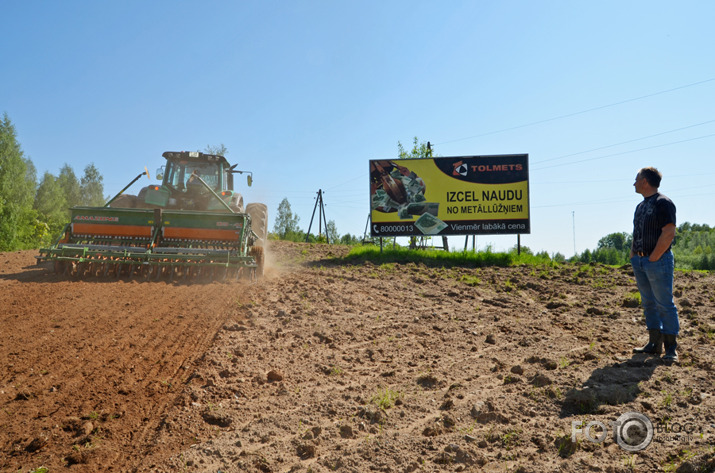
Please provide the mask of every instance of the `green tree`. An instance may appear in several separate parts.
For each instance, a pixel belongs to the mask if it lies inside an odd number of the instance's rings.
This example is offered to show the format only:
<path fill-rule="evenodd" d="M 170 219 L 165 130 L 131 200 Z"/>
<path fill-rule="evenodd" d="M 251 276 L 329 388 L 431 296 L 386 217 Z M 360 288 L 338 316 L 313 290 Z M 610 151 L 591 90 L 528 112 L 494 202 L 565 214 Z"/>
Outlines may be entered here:
<path fill-rule="evenodd" d="M 417 137 L 414 137 L 413 141 L 413 145 L 412 149 L 408 152 L 398 140 L 398 158 L 401 159 L 430 158 L 434 157 L 432 148 L 429 142 L 425 143 L 424 141 L 420 143 Z"/>
<path fill-rule="evenodd" d="M 55 183 L 59 186 L 65 198 L 65 211 L 69 217 L 69 207 L 79 206 L 82 202 L 82 196 L 80 183 L 73 170 L 69 164 L 65 164 L 61 169 Z"/>
<path fill-rule="evenodd" d="M 227 149 L 223 143 L 222 143 L 217 146 L 213 145 L 207 145 L 203 152 L 203 153 L 216 155 L 225 157 L 228 153 Z"/>
<path fill-rule="evenodd" d="M 65 192 L 57 178 L 49 172 L 45 172 L 38 186 L 34 203 L 34 207 L 45 219 L 49 223 L 51 227 L 56 226 L 68 219 L 68 205 Z"/>
<path fill-rule="evenodd" d="M 678 227 L 677 235 L 673 245 L 673 251 L 675 258 L 676 267 L 683 269 L 715 270 L 715 255 L 713 255 L 715 248 L 715 229 L 706 224 L 693 224 L 686 222 Z"/>
<path fill-rule="evenodd" d="M 592 256 L 592 252 L 588 249 L 587 249 L 576 259 L 584 263 L 589 263 L 593 260 Z"/>
<path fill-rule="evenodd" d="M 277 213 L 274 225 L 274 233 L 278 235 L 282 239 L 283 239 L 290 234 L 300 231 L 298 227 L 299 217 L 292 212 L 290 204 L 287 198 L 284 198 L 280 203 L 277 210 Z"/>
<path fill-rule="evenodd" d="M 103 206 L 106 200 L 104 195 L 103 182 L 103 177 L 92 162 L 86 166 L 80 183 L 81 195 L 81 201 L 82 205 L 91 206 Z"/>
<path fill-rule="evenodd" d="M 344 234 L 340 239 L 340 243 L 346 245 L 356 245 L 361 243 L 361 239 L 357 236 L 354 236 L 349 233 Z"/>
<path fill-rule="evenodd" d="M 328 238 L 328 241 L 334 244 L 339 241 L 340 237 L 338 233 L 336 224 L 334 220 L 329 220 L 325 231 Z"/>
<path fill-rule="evenodd" d="M 600 239 L 598 243 L 597 249 L 601 249 L 612 248 L 618 251 L 630 250 L 632 239 L 631 235 L 624 232 L 618 233 L 612 233 L 605 236 Z"/>
<path fill-rule="evenodd" d="M 25 158 L 16 136 L 15 128 L 6 113 L 0 121 L 0 251 L 7 251 L 31 245 L 33 230 L 29 224 L 34 218 L 32 206 L 35 183 L 35 169 L 30 160 Z"/>

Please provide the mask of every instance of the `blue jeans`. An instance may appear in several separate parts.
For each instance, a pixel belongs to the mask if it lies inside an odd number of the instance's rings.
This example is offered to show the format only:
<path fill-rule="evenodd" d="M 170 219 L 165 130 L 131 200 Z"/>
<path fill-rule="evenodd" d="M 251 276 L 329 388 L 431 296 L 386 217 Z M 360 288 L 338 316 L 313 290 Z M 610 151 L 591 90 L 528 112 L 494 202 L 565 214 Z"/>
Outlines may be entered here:
<path fill-rule="evenodd" d="M 679 331 L 679 323 L 677 310 L 673 298 L 673 284 L 674 260 L 672 252 L 668 249 L 657 262 L 650 262 L 647 256 L 641 257 L 637 255 L 630 258 L 638 288 L 640 292 L 642 305 L 648 330 L 660 330 L 663 334 L 678 335 Z"/>

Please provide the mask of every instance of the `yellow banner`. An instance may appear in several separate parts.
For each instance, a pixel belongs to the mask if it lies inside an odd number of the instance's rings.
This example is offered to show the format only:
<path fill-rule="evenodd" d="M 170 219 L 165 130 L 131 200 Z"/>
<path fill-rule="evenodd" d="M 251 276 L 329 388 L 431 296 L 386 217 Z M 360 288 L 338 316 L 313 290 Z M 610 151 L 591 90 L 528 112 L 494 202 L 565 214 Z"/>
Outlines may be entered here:
<path fill-rule="evenodd" d="M 443 235 L 488 234 L 496 233 L 511 234 L 530 232 L 529 211 L 528 155 L 503 155 L 397 160 L 370 160 L 371 232 L 373 236 Z"/>

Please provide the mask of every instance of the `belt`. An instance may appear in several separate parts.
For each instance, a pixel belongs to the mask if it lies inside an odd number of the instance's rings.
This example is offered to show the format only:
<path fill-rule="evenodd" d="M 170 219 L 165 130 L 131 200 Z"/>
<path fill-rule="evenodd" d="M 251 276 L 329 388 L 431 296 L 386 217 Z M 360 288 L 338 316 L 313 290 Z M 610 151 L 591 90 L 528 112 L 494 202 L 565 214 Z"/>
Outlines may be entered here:
<path fill-rule="evenodd" d="M 650 253 L 640 252 L 636 252 L 636 256 L 637 255 L 641 257 L 645 257 L 650 256 Z"/>

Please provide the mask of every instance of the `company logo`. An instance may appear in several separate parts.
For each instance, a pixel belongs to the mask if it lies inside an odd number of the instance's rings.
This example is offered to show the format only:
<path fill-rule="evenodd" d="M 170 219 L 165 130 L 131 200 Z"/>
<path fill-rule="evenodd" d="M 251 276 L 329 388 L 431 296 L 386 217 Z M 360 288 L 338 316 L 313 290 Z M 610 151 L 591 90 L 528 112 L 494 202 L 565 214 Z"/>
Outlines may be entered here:
<path fill-rule="evenodd" d="M 528 181 L 528 155 L 502 155 L 480 156 L 458 156 L 438 158 L 430 158 L 435 166 L 445 175 L 455 180 L 481 184 L 507 184 L 524 182 Z"/>
<path fill-rule="evenodd" d="M 454 170 L 452 175 L 455 176 L 461 175 L 462 176 L 467 176 L 468 170 L 468 165 L 462 161 L 460 161 L 456 163 L 453 163 Z"/>
<path fill-rule="evenodd" d="M 241 222 L 232 223 L 221 221 L 216 222 L 216 227 L 233 227 L 239 229 L 243 226 Z"/>
<path fill-rule="evenodd" d="M 120 218 L 116 217 L 108 216 L 84 215 L 78 215 L 74 217 L 74 220 L 79 221 L 102 222 L 118 222 Z"/>

